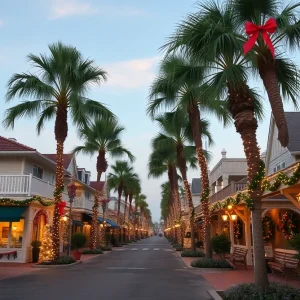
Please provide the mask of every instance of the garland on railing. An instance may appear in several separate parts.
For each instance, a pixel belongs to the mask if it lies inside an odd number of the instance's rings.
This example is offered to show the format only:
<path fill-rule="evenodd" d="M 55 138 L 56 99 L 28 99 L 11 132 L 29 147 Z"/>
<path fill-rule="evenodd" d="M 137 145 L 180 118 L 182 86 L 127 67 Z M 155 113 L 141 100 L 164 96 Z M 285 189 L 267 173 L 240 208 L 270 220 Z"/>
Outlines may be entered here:
<path fill-rule="evenodd" d="M 31 203 L 36 201 L 43 205 L 44 206 L 50 206 L 54 204 L 54 201 L 43 200 L 41 197 L 37 196 L 32 196 L 34 197 L 23 200 L 16 200 L 8 198 L 0 198 L 0 204 L 11 204 L 21 206 L 27 205 Z"/>
<path fill-rule="evenodd" d="M 274 235 L 275 229 L 275 224 L 273 220 L 270 216 L 267 215 L 262 218 L 263 236 L 264 240 L 267 241 L 271 240 Z"/>
<path fill-rule="evenodd" d="M 265 166 L 263 161 L 261 161 L 259 171 L 252 181 L 248 186 L 247 192 L 239 192 L 236 196 L 232 197 L 231 196 L 214 204 L 211 209 L 213 211 L 220 209 L 225 209 L 229 205 L 237 205 L 242 201 L 245 203 L 249 210 L 253 210 L 253 201 L 250 196 L 250 193 L 254 191 L 258 187 L 260 182 L 262 186 L 262 191 L 267 190 L 273 192 L 279 188 L 282 183 L 289 186 L 293 185 L 300 180 L 300 162 L 297 166 L 296 169 L 290 177 L 282 172 L 278 173 L 278 174 L 272 184 L 266 177 L 264 180 L 265 172 Z"/>

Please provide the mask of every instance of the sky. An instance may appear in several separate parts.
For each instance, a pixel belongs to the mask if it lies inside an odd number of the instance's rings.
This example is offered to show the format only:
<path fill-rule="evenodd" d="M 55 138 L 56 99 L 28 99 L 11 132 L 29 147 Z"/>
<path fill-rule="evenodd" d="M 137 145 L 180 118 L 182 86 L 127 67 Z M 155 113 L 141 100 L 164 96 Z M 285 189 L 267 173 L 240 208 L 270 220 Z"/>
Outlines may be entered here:
<path fill-rule="evenodd" d="M 59 41 L 76 47 L 84 56 L 95 60 L 96 64 L 108 72 L 108 81 L 99 87 L 92 86 L 88 96 L 107 105 L 118 117 L 120 122 L 126 129 L 123 138 L 124 145 L 137 157 L 134 166 L 142 181 L 142 191 L 147 197 L 154 221 L 158 221 L 160 217 L 160 185 L 167 180 L 166 176 L 159 179 L 148 179 L 147 163 L 150 152 L 150 141 L 158 131 L 158 127 L 149 118 L 145 113 L 148 99 L 149 86 L 157 73 L 159 62 L 163 54 L 158 50 L 173 32 L 176 25 L 186 14 L 198 10 L 194 0 L 150 0 L 113 0 L 109 1 L 99 0 L 13 0 L 0 2 L 0 98 L 2 96 L 1 119 L 6 108 L 29 99 L 17 99 L 7 104 L 4 100 L 7 82 L 11 74 L 35 70 L 27 63 L 26 55 L 31 54 L 47 53 L 49 44 Z M 54 123 L 50 121 L 40 136 L 35 133 L 36 119 L 21 119 L 17 121 L 14 130 L 6 130 L 0 124 L 0 136 L 16 138 L 19 142 L 35 148 L 42 153 L 55 153 Z M 228 157 L 244 157 L 242 142 L 232 125 L 226 129 L 215 119 L 209 116 L 215 144 L 208 149 L 214 155 L 210 165 L 211 169 L 221 158 L 221 151 L 225 147 Z M 270 113 L 269 103 L 265 101 L 265 119 L 259 124 L 258 141 L 263 152 L 266 148 Z M 84 167 L 92 172 L 92 179 L 96 178 L 95 157 L 78 155 L 77 160 L 78 167 Z M 65 153 L 69 152 L 76 146 L 81 144 L 75 128 L 70 124 L 68 137 L 65 144 Z M 266 95 L 258 80 L 253 80 L 253 86 L 259 88 L 262 96 L 266 99 Z M 189 181 L 199 176 L 199 171 L 188 171 Z M 293 111 L 292 105 L 285 105 L 286 110 Z M 112 164 L 110 157 L 107 161 Z"/>

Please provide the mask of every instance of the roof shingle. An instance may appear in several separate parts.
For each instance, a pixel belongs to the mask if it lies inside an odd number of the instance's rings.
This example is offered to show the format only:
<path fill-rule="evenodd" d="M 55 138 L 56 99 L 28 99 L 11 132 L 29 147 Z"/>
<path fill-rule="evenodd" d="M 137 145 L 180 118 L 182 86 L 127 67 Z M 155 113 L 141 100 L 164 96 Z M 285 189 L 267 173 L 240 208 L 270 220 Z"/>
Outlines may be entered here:
<path fill-rule="evenodd" d="M 17 141 L 0 136 L 0 151 L 35 151 L 37 150 L 32 148 L 17 142 Z"/>
<path fill-rule="evenodd" d="M 101 182 L 94 181 L 90 181 L 90 186 L 94 189 L 100 191 L 102 191 L 103 187 L 104 187 L 105 181 L 99 181 Z"/>
<path fill-rule="evenodd" d="M 68 168 L 72 160 L 73 156 L 73 154 L 64 154 L 63 157 L 63 165 L 65 169 L 69 169 Z M 56 163 L 57 159 L 57 155 L 55 154 L 41 154 L 44 156 Z"/>

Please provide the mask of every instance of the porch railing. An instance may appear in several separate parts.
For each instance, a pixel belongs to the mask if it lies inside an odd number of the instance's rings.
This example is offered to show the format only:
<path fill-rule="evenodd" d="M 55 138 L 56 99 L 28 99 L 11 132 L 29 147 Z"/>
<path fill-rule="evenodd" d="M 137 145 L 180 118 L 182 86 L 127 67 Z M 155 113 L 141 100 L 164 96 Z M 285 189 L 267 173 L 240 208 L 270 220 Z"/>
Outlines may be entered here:
<path fill-rule="evenodd" d="M 212 204 L 220 200 L 222 200 L 231 195 L 246 188 L 247 187 L 247 183 L 243 183 L 231 182 L 230 184 L 222 189 L 216 193 L 210 196 L 210 204 Z"/>
<path fill-rule="evenodd" d="M 32 177 L 31 175 L 0 175 L 0 194 L 3 195 L 30 195 L 30 189 Z"/>

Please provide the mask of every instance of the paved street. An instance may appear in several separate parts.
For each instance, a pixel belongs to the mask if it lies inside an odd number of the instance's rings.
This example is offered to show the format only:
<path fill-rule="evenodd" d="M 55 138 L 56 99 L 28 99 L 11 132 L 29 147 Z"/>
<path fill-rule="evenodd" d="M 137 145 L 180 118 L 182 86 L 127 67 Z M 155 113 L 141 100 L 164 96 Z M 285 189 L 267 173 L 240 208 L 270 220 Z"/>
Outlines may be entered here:
<path fill-rule="evenodd" d="M 64 269 L 44 269 L 28 275 L 0 281 L 0 300 L 7 300 L 61 300 L 103 299 L 122 300 L 141 300 L 145 299 L 162 300 L 181 300 L 210 299 L 207 290 L 211 288 L 208 284 L 197 272 L 186 268 L 182 261 L 170 247 L 165 238 L 153 237 L 117 250 L 73 267 Z"/>

